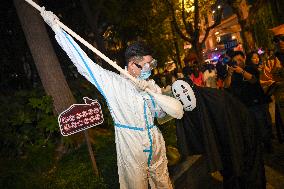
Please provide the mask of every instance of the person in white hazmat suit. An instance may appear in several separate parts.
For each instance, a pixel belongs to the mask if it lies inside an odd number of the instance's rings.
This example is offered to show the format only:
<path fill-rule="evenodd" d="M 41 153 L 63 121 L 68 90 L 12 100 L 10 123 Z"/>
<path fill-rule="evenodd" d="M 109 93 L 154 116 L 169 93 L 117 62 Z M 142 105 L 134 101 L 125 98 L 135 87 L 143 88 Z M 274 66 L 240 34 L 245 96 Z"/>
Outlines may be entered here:
<path fill-rule="evenodd" d="M 52 12 L 42 10 L 41 13 L 45 21 L 54 30 L 56 39 L 59 44 L 68 55 L 81 74 L 97 88 L 106 100 L 115 125 L 115 137 L 117 156 L 117 160 L 120 188 L 125 189 L 143 189 L 148 188 L 148 182 L 152 188 L 159 188 L 170 189 L 172 187 L 168 172 L 165 143 L 162 135 L 160 131 L 154 124 L 154 117 L 166 115 L 162 109 L 156 104 L 154 99 L 149 94 L 143 91 L 147 87 L 157 93 L 161 93 L 161 89 L 157 86 L 153 80 L 146 81 L 151 74 L 151 69 L 153 68 L 156 61 L 152 58 L 151 53 L 143 44 L 137 42 L 131 45 L 127 48 L 125 53 L 127 64 L 127 70 L 133 76 L 140 79 L 137 85 L 130 80 L 123 76 L 104 69 L 92 61 L 72 38 L 55 23 L 56 16 Z"/>

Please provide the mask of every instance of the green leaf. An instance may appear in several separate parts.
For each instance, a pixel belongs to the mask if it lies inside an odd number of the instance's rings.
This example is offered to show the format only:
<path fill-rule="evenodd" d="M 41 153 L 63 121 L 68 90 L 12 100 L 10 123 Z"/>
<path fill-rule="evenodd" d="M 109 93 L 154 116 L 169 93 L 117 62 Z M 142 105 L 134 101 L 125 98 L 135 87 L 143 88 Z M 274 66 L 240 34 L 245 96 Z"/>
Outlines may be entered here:
<path fill-rule="evenodd" d="M 43 129 L 47 132 L 57 132 L 59 129 L 58 123 L 56 117 L 55 117 L 51 115 L 44 115 L 40 121 L 38 123 L 38 127 Z"/>

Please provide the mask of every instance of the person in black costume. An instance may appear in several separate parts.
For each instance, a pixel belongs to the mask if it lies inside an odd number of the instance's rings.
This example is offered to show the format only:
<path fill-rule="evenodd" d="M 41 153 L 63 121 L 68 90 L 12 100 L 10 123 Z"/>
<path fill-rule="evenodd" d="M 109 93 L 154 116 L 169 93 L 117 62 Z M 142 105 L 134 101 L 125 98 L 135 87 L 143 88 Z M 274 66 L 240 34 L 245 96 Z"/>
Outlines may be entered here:
<path fill-rule="evenodd" d="M 202 154 L 206 159 L 210 172 L 220 171 L 223 177 L 223 185 L 225 189 L 262 189 L 266 187 L 265 175 L 261 149 L 256 133 L 256 127 L 247 109 L 242 103 L 227 92 L 215 89 L 200 87 L 193 85 L 189 78 L 184 81 L 178 80 L 172 85 L 172 91 L 175 97 L 181 101 L 184 107 L 185 111 L 183 118 L 177 121 L 177 141 L 179 150 L 183 158 L 190 155 L 197 154 Z"/>

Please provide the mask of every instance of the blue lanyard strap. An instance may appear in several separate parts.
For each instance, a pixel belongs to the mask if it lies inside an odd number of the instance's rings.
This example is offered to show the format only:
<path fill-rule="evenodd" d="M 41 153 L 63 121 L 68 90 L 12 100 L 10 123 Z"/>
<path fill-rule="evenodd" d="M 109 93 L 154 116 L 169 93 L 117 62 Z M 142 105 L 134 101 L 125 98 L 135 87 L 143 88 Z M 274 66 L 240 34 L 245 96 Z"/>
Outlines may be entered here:
<path fill-rule="evenodd" d="M 134 130 L 140 131 L 144 131 L 146 129 L 133 126 L 125 125 L 124 125 L 117 123 L 115 123 L 115 126 L 119 128 L 124 128 Z M 149 127 L 147 128 L 151 129 L 156 126 L 154 125 L 149 125 Z"/>
<path fill-rule="evenodd" d="M 133 126 L 124 125 L 116 123 L 115 122 L 115 126 L 120 128 L 124 128 L 134 130 L 140 131 L 144 131 L 144 128 L 141 128 Z"/>
<path fill-rule="evenodd" d="M 154 100 L 152 96 L 150 95 L 149 94 L 151 101 L 152 105 L 155 110 L 155 115 L 153 116 L 158 117 L 158 114 L 156 110 L 156 105 Z"/>
<path fill-rule="evenodd" d="M 147 108 L 146 101 L 144 101 L 144 119 L 145 117 L 146 126 L 148 134 L 150 145 L 149 149 L 148 150 L 144 150 L 144 152 L 149 152 L 148 161 L 148 165 L 149 167 L 152 159 L 153 151 L 153 146 L 152 137 L 150 131 L 151 127 L 152 129 L 151 125 L 149 125 L 147 116 L 146 111 L 146 106 Z"/>

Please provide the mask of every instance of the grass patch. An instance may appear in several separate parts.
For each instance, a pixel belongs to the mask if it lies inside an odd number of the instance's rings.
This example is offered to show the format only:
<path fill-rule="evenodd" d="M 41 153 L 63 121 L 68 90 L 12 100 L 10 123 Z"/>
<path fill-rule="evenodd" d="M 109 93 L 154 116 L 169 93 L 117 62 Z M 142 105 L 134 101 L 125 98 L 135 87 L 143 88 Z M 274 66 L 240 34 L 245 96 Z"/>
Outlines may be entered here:
<path fill-rule="evenodd" d="M 96 157 L 97 164 L 101 177 L 97 178 L 94 175 L 91 163 L 86 145 L 82 145 L 79 149 L 73 151 L 56 163 L 53 158 L 55 148 L 53 146 L 42 148 L 44 147 L 30 149 L 26 158 L 1 158 L 0 183 L 0 189 L 58 189 L 62 189 L 66 188 L 70 189 L 87 189 L 92 188 L 96 189 L 113 188 L 119 188 L 118 181 L 114 137 L 112 133 L 108 133 L 108 135 L 96 136 L 96 143 L 93 147 Z"/>

